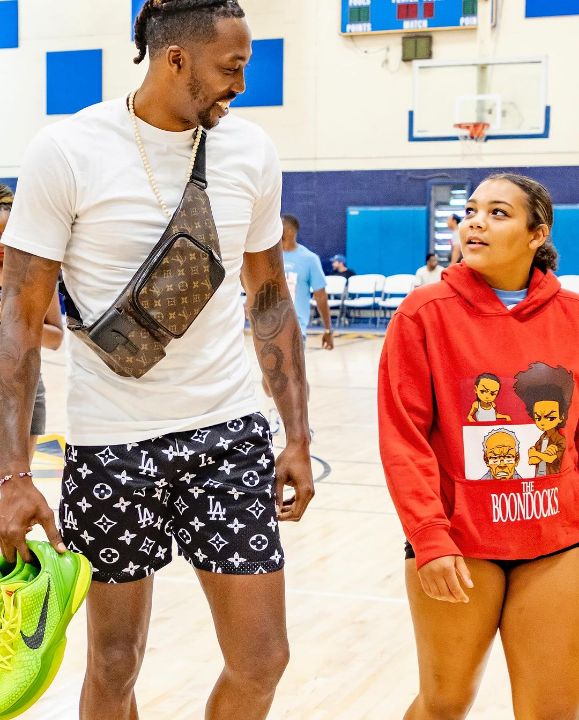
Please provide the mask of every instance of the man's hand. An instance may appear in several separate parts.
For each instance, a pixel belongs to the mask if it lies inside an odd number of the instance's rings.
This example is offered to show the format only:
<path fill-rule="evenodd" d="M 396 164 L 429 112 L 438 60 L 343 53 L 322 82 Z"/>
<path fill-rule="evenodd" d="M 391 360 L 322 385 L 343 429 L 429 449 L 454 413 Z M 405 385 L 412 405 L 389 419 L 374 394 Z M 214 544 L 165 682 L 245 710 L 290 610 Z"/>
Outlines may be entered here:
<path fill-rule="evenodd" d="M 46 500 L 29 478 L 12 478 L 3 485 L 0 491 L 0 545 L 3 557 L 10 563 L 16 562 L 17 551 L 25 562 L 32 562 L 32 557 L 26 543 L 26 533 L 33 526 L 37 524 L 42 525 L 50 542 L 57 552 L 61 553 L 65 552 L 66 548 L 56 527 L 53 513 Z"/>
<path fill-rule="evenodd" d="M 322 349 L 329 350 L 334 350 L 334 343 L 333 334 L 331 330 L 325 330 L 322 336 Z"/>
<path fill-rule="evenodd" d="M 418 572 L 424 592 L 433 599 L 455 603 L 469 603 L 469 598 L 462 586 L 470 589 L 474 587 L 470 573 L 463 557 L 459 556 L 445 556 L 434 560 L 420 568 Z"/>
<path fill-rule="evenodd" d="M 276 463 L 276 502 L 278 513 L 278 521 L 299 521 L 303 515 L 309 503 L 314 496 L 315 492 L 312 473 L 309 447 L 289 444 L 278 457 Z M 285 486 L 291 486 L 295 491 L 293 497 L 284 501 L 283 492 Z"/>

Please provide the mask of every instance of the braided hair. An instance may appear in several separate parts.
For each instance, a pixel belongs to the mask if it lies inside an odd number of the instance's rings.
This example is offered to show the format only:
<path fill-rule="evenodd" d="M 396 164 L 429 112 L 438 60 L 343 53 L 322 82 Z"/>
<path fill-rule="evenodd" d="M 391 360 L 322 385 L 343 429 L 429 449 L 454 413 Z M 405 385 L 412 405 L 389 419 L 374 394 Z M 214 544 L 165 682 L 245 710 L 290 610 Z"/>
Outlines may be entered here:
<path fill-rule="evenodd" d="M 246 15 L 237 0 L 146 0 L 135 22 L 135 43 L 139 54 L 134 59 L 135 64 L 139 64 L 146 57 L 147 46 L 152 57 L 179 40 L 195 38 L 208 41 L 215 35 L 215 23 L 218 18 L 242 18 Z"/>

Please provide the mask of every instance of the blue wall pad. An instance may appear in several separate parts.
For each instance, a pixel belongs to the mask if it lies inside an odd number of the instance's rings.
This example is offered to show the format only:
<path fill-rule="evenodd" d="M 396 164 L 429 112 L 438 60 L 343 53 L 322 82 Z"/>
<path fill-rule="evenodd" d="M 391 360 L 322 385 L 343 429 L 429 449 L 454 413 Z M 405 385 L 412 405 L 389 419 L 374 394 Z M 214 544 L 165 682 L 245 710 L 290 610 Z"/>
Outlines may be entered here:
<path fill-rule="evenodd" d="M 254 40 L 252 45 L 253 55 L 245 71 L 246 83 L 246 92 L 236 99 L 234 105 L 238 107 L 249 107 L 282 106 L 284 101 L 284 39 L 268 39 L 266 40 Z"/>
<path fill-rule="evenodd" d="M 406 273 L 414 274 L 419 266 L 423 266 L 427 248 L 427 207 L 349 207 L 347 211 L 347 236 L 346 247 L 347 265 L 360 274 L 371 273 L 379 273 L 387 275 Z"/>
<path fill-rule="evenodd" d="M 144 4 L 145 0 L 131 0 L 132 4 L 132 14 L 131 35 L 131 39 L 134 40 L 134 27 L 135 21 L 137 16 Z"/>
<path fill-rule="evenodd" d="M 554 223 L 552 235 L 554 243 L 559 253 L 559 265 L 557 273 L 560 275 L 567 274 L 579 274 L 579 253 L 577 245 L 577 229 L 579 221 L 579 205 L 554 205 Z"/>
<path fill-rule="evenodd" d="M 17 48 L 19 44 L 18 9 L 18 0 L 0 0 L 0 49 L 13 48 Z"/>
<path fill-rule="evenodd" d="M 48 52 L 46 65 L 47 77 L 47 115 L 72 114 L 94 104 L 102 101 L 102 50 L 81 50 L 77 51 Z"/>
<path fill-rule="evenodd" d="M 17 182 L 17 178 L 4 178 L 0 177 L 0 184 L 4 184 L 9 186 L 14 191 L 15 191 Z"/>
<path fill-rule="evenodd" d="M 568 15 L 579 15 L 579 0 L 526 0 L 526 17 L 530 18 L 533 17 L 559 16 Z"/>

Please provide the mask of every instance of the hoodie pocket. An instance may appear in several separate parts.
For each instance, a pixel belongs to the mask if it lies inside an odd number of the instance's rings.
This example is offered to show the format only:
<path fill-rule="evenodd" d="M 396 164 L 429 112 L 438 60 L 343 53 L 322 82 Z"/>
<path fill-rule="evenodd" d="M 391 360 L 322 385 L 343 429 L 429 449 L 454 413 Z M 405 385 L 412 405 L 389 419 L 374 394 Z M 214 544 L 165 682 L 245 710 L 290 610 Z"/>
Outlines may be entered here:
<path fill-rule="evenodd" d="M 579 526 L 577 522 L 577 499 L 579 480 L 576 473 L 569 471 L 540 478 L 522 479 L 505 481 L 493 480 L 470 481 L 461 479 L 455 483 L 455 504 L 451 519 L 451 537 L 466 556 L 493 559 L 528 559 L 563 548 L 573 533 L 572 528 L 579 534 Z"/>

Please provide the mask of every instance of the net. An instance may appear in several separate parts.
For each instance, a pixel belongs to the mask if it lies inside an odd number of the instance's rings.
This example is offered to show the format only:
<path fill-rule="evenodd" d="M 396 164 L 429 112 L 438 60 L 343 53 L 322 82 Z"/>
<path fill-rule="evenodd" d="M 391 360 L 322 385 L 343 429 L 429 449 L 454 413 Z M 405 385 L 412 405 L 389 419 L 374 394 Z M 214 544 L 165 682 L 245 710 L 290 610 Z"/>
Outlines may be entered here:
<path fill-rule="evenodd" d="M 454 126 L 458 133 L 459 140 L 469 143 L 481 143 L 486 141 L 490 124 L 486 122 L 462 122 L 454 124 Z"/>
<path fill-rule="evenodd" d="M 460 143 L 463 162 L 480 164 L 482 156 L 482 149 L 487 138 L 490 127 L 490 123 L 479 121 L 474 122 L 465 122 L 455 123 L 454 127 L 457 133 Z"/>

